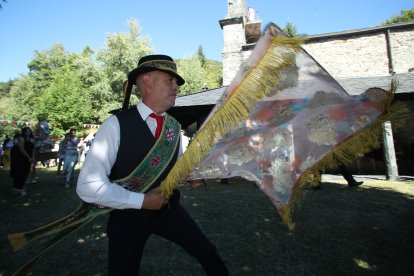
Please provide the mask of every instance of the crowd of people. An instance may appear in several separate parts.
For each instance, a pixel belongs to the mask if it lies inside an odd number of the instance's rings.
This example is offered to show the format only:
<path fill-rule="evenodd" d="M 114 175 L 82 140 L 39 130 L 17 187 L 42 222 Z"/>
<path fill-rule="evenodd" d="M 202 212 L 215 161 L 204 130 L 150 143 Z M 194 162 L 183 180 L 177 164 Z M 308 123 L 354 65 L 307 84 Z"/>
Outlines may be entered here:
<path fill-rule="evenodd" d="M 33 129 L 27 126 L 22 127 L 20 131 L 16 132 L 11 139 L 7 134 L 0 148 L 0 164 L 3 170 L 8 171 L 12 181 L 13 194 L 22 196 L 26 196 L 26 185 L 35 183 L 36 167 L 39 163 L 45 167 L 49 168 L 53 163 L 57 168 L 57 176 L 63 177 L 64 187 L 69 188 L 74 179 L 74 171 L 77 164 L 85 159 L 85 155 L 91 144 L 93 137 L 86 141 L 77 137 L 76 129 L 72 128 L 61 140 L 52 141 L 50 138 L 50 129 L 45 119 L 41 117 L 37 125 Z M 44 159 L 40 157 L 45 153 L 56 153 L 53 159 Z"/>

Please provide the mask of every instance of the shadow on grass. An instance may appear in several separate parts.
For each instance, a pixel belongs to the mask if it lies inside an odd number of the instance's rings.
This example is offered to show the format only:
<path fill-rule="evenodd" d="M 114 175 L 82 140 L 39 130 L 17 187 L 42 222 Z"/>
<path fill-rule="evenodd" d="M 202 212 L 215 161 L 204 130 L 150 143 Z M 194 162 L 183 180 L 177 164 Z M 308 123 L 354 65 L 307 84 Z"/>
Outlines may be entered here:
<path fill-rule="evenodd" d="M 309 191 L 301 206 L 295 209 L 294 216 L 296 227 L 291 233 L 282 223 L 269 199 L 252 183 L 241 179 L 231 179 L 227 186 L 213 180 L 207 181 L 207 193 L 204 189 L 192 190 L 186 185 L 181 186 L 183 204 L 214 244 L 226 262 L 232 275 L 414 275 L 414 239 L 412 234 L 414 229 L 414 207 L 413 194 L 404 193 L 383 189 L 380 184 L 352 189 L 343 184 L 324 182 L 321 191 Z M 0 173 L 0 212 L 2 220 L 0 230 L 0 275 L 9 275 L 38 251 L 42 246 L 42 241 L 36 241 L 22 251 L 13 253 L 7 239 L 9 233 L 30 230 L 59 218 L 71 212 L 80 203 L 73 186 L 66 190 L 61 179 L 57 178 L 53 169 L 38 169 L 38 182 L 28 187 L 26 198 L 11 196 L 11 182 L 5 171 Z M 32 271 L 33 275 L 106 275 L 107 240 L 105 235 L 106 217 L 101 217 L 63 241 L 37 261 Z M 180 248 L 155 236 L 148 241 L 141 266 L 141 275 L 204 275 L 198 263 Z M 411 181 L 400 185 L 414 185 Z"/>

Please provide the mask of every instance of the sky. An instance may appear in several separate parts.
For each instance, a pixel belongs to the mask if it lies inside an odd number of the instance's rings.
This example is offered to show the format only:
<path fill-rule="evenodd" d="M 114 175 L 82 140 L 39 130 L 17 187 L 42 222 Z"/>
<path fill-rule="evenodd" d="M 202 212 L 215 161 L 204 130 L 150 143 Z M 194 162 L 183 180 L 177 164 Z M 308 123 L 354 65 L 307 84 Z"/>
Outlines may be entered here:
<path fill-rule="evenodd" d="M 143 35 L 148 36 L 156 53 L 169 55 L 175 58 L 183 58 L 197 53 L 198 47 L 202 46 L 206 58 L 220 61 L 223 48 L 223 34 L 219 21 L 227 16 L 228 8 L 228 0 L 98 0 L 7 0 L 0 12 L 0 81 L 7 81 L 28 73 L 27 65 L 34 57 L 34 53 L 50 49 L 53 43 L 62 44 L 68 53 L 81 53 L 86 45 L 97 51 L 105 45 L 107 35 L 120 32 L 128 33 L 129 29 L 127 22 L 131 19 L 137 19 Z M 414 9 L 414 0 L 292 0 L 288 1 L 274 0 L 246 0 L 246 7 L 253 7 L 263 26 L 270 22 L 275 23 L 283 29 L 288 21 L 295 25 L 298 33 L 310 35 L 344 31 L 378 26 L 389 18 L 400 14 L 401 10 Z"/>

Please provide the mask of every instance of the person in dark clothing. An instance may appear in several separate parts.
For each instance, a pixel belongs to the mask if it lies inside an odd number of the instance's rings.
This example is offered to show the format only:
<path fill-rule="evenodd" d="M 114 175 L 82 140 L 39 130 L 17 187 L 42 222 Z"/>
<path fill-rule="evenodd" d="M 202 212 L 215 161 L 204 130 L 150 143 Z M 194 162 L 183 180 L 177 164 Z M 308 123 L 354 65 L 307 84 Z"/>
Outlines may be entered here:
<path fill-rule="evenodd" d="M 165 112 L 174 106 L 179 87 L 186 81 L 177 74 L 176 64 L 171 57 L 163 55 L 148 55 L 139 60 L 138 67 L 129 73 L 127 94 L 132 90 L 132 84 L 137 84 L 143 100 L 136 106 L 118 113 L 106 120 L 99 129 L 81 170 L 77 185 L 77 193 L 85 201 L 113 208 L 110 214 L 107 226 L 108 240 L 108 275 L 137 275 L 146 241 L 153 233 L 177 244 L 198 260 L 208 275 L 228 275 L 228 270 L 215 248 L 180 203 L 180 193 L 176 189 L 170 198 L 166 197 L 159 188 L 160 183 L 167 175 L 183 151 L 180 133 L 181 128 L 178 122 Z M 135 192 L 139 188 L 140 192 Z"/>
<path fill-rule="evenodd" d="M 29 127 L 24 127 L 21 132 L 21 135 L 16 135 L 15 140 L 16 138 L 17 142 L 13 147 L 11 151 L 10 175 L 13 179 L 13 185 L 14 191 L 22 196 L 26 196 L 26 191 L 24 190 L 24 186 L 32 165 L 34 161 L 34 157 L 35 139 L 33 133 Z"/>
<path fill-rule="evenodd" d="M 349 187 L 355 187 L 359 186 L 363 184 L 363 181 L 356 181 L 352 174 L 346 166 L 342 163 L 341 162 L 338 166 L 338 170 L 339 172 L 344 178 L 347 182 Z M 312 187 L 315 190 L 320 190 L 321 188 L 321 179 L 320 179 L 317 185 Z M 321 173 L 322 175 L 322 172 Z"/>
<path fill-rule="evenodd" d="M 356 181 L 355 179 L 351 173 L 346 166 L 342 163 L 338 166 L 339 173 L 344 177 L 344 178 L 347 182 L 349 187 L 354 187 L 359 186 L 363 184 L 363 181 Z"/>

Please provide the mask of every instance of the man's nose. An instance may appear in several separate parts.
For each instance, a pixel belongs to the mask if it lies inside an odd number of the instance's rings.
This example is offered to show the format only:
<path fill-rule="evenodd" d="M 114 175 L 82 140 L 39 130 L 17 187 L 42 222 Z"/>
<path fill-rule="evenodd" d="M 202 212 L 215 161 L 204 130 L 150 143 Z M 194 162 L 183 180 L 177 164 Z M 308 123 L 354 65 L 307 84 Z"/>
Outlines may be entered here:
<path fill-rule="evenodd" d="M 173 88 L 177 90 L 179 89 L 179 86 L 177 82 L 177 79 L 174 79 L 173 84 Z"/>

